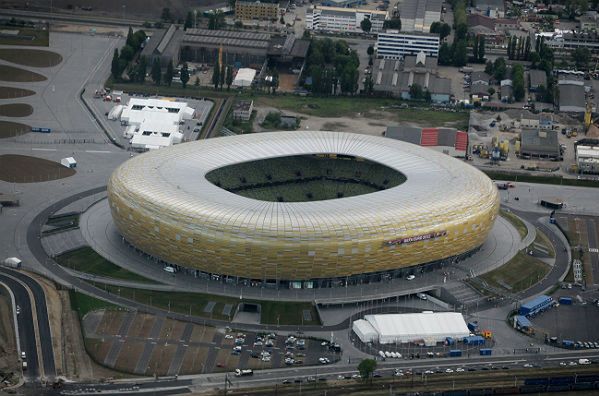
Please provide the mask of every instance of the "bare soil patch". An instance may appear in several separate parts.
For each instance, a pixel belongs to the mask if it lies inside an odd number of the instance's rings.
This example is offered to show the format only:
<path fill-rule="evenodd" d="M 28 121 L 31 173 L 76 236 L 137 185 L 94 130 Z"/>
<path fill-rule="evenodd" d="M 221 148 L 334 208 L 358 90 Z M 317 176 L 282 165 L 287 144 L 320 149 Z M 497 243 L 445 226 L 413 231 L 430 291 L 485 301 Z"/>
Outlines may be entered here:
<path fill-rule="evenodd" d="M 190 347 L 186 351 L 179 373 L 181 375 L 202 373 L 204 368 L 204 364 L 207 358 L 208 352 L 208 348 L 202 347 Z"/>
<path fill-rule="evenodd" d="M 31 132 L 31 127 L 24 124 L 7 121 L 0 121 L 0 139 L 4 138 L 13 137 L 19 136 Z"/>
<path fill-rule="evenodd" d="M 144 349 L 145 342 L 141 341 L 134 341 L 128 340 L 124 342 L 124 344 L 115 363 L 114 368 L 120 371 L 132 373 L 135 369 L 137 365 L 139 358 Z"/>
<path fill-rule="evenodd" d="M 133 322 L 129 331 L 129 336 L 134 337 L 148 338 L 152 328 L 155 321 L 155 316 L 146 314 L 137 314 Z"/>
<path fill-rule="evenodd" d="M 44 81 L 48 78 L 40 74 L 23 69 L 11 66 L 5 65 L 0 65 L 0 81 L 23 82 L 35 82 Z"/>
<path fill-rule="evenodd" d="M 20 98 L 34 95 L 36 92 L 26 89 L 12 87 L 0 86 L 0 99 L 9 99 Z"/>
<path fill-rule="evenodd" d="M 166 375 L 177 348 L 177 344 L 170 344 L 166 345 L 164 343 L 156 345 L 154 349 L 150 361 L 150 366 L 145 374 L 152 375 L 156 374 L 160 376 Z"/>
<path fill-rule="evenodd" d="M 0 180 L 17 183 L 31 183 L 49 181 L 65 178 L 76 174 L 75 170 L 71 168 L 67 168 L 56 162 L 34 157 L 9 154 L 0 156 Z"/>
<path fill-rule="evenodd" d="M 26 66 L 35 67 L 50 67 L 58 65 L 63 59 L 61 55 L 51 51 L 35 49 L 28 49 L 14 48 L 10 49 L 6 48 L 2 48 L 0 51 L 0 59 L 10 62 Z"/>
<path fill-rule="evenodd" d="M 8 104 L 0 105 L 0 116 L 11 117 L 27 117 L 33 113 L 33 108 L 31 105 L 22 103 L 14 103 Z"/>
<path fill-rule="evenodd" d="M 231 354 L 231 349 L 222 349 L 218 351 L 215 363 L 215 367 L 212 368 L 211 372 L 221 372 L 230 371 L 234 368 L 238 368 L 239 364 L 240 356 Z M 251 359 L 249 360 L 259 361 L 266 365 L 270 365 L 270 362 L 263 362 L 258 359 Z M 270 366 L 265 366 L 266 368 L 270 368 Z M 221 365 L 224 367 L 217 367 Z M 207 369 L 211 369 L 210 367 Z"/>
<path fill-rule="evenodd" d="M 208 343 L 212 342 L 216 329 L 212 327 L 203 326 L 195 325 L 190 338 L 190 342 L 203 342 Z M 232 345 L 232 341 L 228 340 L 223 340 L 223 345 L 225 341 L 230 341 L 230 345 Z"/>

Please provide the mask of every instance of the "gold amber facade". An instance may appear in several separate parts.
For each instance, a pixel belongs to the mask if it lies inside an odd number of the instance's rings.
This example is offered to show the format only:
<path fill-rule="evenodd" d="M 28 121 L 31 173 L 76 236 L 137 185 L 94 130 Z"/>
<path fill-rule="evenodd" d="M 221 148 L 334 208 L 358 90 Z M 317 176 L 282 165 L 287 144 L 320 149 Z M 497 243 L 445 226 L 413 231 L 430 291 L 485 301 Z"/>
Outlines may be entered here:
<path fill-rule="evenodd" d="M 301 280 L 341 277 L 396 269 L 439 260 L 467 252 L 482 245 L 492 227 L 499 207 L 498 190 L 488 177 L 468 164 L 432 150 L 386 138 L 338 132 L 301 131 L 266 133 L 212 139 L 184 144 L 139 155 L 123 164 L 112 174 L 108 186 L 108 197 L 113 218 L 118 229 L 127 240 L 138 248 L 167 262 L 211 273 L 256 279 Z M 365 195 L 315 202 L 266 202 L 243 197 L 226 191 L 208 182 L 203 176 L 210 171 L 231 164 L 265 158 L 316 153 L 333 153 L 358 156 L 384 164 L 405 174 L 407 181 L 396 187 Z"/>

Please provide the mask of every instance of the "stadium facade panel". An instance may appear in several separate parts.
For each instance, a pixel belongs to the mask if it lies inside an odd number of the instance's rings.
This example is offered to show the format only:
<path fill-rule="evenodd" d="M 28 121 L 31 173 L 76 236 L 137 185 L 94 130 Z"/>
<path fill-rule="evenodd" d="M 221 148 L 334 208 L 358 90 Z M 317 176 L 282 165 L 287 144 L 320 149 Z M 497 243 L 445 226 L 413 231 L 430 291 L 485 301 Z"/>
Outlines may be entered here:
<path fill-rule="evenodd" d="M 465 254 L 481 246 L 492 228 L 499 206 L 499 196 L 493 181 L 470 165 L 435 151 L 400 141 L 379 137 L 348 133 L 315 131 L 265 133 L 218 138 L 188 143 L 139 155 L 120 166 L 111 176 L 108 186 L 108 197 L 112 216 L 120 233 L 135 247 L 166 262 L 211 274 L 261 280 L 296 281 L 346 277 L 362 274 L 396 270 Z M 229 165 L 262 159 L 308 154 L 338 154 L 368 159 L 401 172 L 407 178 L 401 185 L 364 195 L 310 202 L 282 202 L 262 201 L 237 195 L 212 184 L 204 177 L 209 171 Z"/>

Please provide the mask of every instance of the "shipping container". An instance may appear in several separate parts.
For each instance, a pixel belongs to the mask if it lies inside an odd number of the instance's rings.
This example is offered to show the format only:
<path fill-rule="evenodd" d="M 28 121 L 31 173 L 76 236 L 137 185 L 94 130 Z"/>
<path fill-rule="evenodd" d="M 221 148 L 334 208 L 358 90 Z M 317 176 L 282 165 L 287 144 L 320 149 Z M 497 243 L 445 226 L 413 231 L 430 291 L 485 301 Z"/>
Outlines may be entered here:
<path fill-rule="evenodd" d="M 560 297 L 558 301 L 559 301 L 560 304 L 567 305 L 572 305 L 572 298 L 570 297 Z"/>
<path fill-rule="evenodd" d="M 446 345 L 453 345 L 455 344 L 455 340 L 451 337 L 447 337 L 446 340 Z"/>
<path fill-rule="evenodd" d="M 470 337 L 465 337 L 463 340 L 464 343 L 468 345 L 482 345 L 485 343 L 485 339 L 483 337 L 479 336 L 468 336 Z"/>
<path fill-rule="evenodd" d="M 462 351 L 460 350 L 450 350 L 449 352 L 449 356 L 452 357 L 458 357 L 462 356 Z"/>
<path fill-rule="evenodd" d="M 479 351 L 481 356 L 487 356 L 492 355 L 492 349 L 480 349 L 480 351 Z"/>
<path fill-rule="evenodd" d="M 476 332 L 478 329 L 478 324 L 473 322 L 468 322 L 467 325 L 468 329 L 472 332 Z"/>

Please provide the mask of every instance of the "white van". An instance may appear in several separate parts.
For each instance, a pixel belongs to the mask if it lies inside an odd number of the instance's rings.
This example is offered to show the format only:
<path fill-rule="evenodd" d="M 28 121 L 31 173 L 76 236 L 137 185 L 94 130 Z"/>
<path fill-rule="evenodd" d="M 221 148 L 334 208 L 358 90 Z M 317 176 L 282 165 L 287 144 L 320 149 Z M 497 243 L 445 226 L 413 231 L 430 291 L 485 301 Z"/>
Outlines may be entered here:
<path fill-rule="evenodd" d="M 591 363 L 591 361 L 590 360 L 585 358 L 580 358 L 582 359 L 579 359 L 578 363 L 581 365 L 590 365 Z"/>
<path fill-rule="evenodd" d="M 174 267 L 168 266 L 166 266 L 162 269 L 166 272 L 173 273 L 173 274 L 176 273 L 176 269 Z"/>

